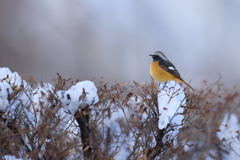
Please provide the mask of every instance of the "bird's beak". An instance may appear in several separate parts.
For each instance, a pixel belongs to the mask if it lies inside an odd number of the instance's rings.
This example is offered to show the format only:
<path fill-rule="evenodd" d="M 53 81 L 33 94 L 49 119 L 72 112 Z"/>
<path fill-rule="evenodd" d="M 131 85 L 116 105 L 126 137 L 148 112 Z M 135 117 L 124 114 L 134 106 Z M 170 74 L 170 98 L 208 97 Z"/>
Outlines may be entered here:
<path fill-rule="evenodd" d="M 148 55 L 152 57 L 154 55 L 150 54 Z"/>

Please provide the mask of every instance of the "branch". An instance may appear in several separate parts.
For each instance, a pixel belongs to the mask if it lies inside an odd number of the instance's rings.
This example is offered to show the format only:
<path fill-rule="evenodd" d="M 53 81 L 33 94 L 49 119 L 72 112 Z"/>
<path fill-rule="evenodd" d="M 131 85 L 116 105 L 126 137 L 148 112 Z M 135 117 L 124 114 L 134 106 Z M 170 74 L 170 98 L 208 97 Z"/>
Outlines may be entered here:
<path fill-rule="evenodd" d="M 81 131 L 81 137 L 83 145 L 84 160 L 90 160 L 92 156 L 91 150 L 93 149 L 90 146 L 90 132 L 88 127 L 89 121 L 89 117 L 86 113 L 85 109 L 82 109 L 81 114 L 78 110 L 74 115 L 74 116 L 78 123 Z"/>
<path fill-rule="evenodd" d="M 164 128 L 163 130 L 159 129 L 158 130 L 158 134 L 156 139 L 157 143 L 155 147 L 153 149 L 151 153 L 147 153 L 149 154 L 148 156 L 148 160 L 152 160 L 158 155 L 161 153 L 161 149 L 163 148 L 163 144 L 162 140 L 164 133 Z"/>
<path fill-rule="evenodd" d="M 13 99 L 18 93 L 24 89 L 24 85 L 20 85 L 19 87 L 15 89 L 13 93 L 8 96 L 8 99 L 9 101 Z"/>

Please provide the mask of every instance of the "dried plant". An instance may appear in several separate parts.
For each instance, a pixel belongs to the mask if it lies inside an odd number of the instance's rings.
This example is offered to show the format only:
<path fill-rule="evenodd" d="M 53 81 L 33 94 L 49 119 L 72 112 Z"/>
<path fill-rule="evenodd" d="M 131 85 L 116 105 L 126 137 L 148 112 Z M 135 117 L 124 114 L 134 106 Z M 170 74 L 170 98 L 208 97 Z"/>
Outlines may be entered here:
<path fill-rule="evenodd" d="M 218 81 L 212 85 L 207 85 L 206 80 L 203 84 L 200 90 L 192 91 L 186 90 L 182 91 L 174 87 L 170 88 L 161 88 L 159 83 L 157 83 L 152 80 L 143 84 L 133 83 L 133 85 L 116 83 L 110 87 L 100 79 L 97 88 L 98 101 L 86 102 L 88 93 L 83 86 L 74 114 L 68 107 L 74 97 L 66 92 L 79 82 L 79 80 L 74 82 L 66 79 L 57 74 L 57 78 L 53 80 L 55 85 L 41 83 L 35 90 L 31 89 L 36 83 L 33 77 L 28 77 L 22 78 L 22 85 L 18 86 L 7 76 L 1 82 L 7 82 L 11 87 L 8 97 L 9 104 L 6 111 L 0 111 L 0 157 L 7 155 L 12 155 L 26 159 L 91 159 L 95 160 L 106 159 L 113 160 L 125 153 L 127 159 L 145 160 L 148 159 L 204 159 L 208 157 L 215 159 L 222 159 L 229 151 L 224 144 L 224 140 L 218 138 L 216 133 L 220 132 L 219 127 L 223 125 L 222 122 L 225 113 L 235 113 L 239 118 L 239 95 L 235 88 L 229 91 Z M 158 127 L 162 116 L 159 110 L 159 97 L 163 91 L 169 96 L 168 103 L 172 101 L 177 95 L 184 94 L 184 98 L 178 106 L 176 111 L 183 109 L 182 113 L 175 113 L 164 128 Z M 180 114 L 184 118 L 177 124 L 172 120 Z M 27 102 L 20 99 L 23 94 L 29 98 Z M 170 110 L 170 108 L 162 108 L 165 110 Z M 36 104 L 36 96 L 38 100 Z"/>

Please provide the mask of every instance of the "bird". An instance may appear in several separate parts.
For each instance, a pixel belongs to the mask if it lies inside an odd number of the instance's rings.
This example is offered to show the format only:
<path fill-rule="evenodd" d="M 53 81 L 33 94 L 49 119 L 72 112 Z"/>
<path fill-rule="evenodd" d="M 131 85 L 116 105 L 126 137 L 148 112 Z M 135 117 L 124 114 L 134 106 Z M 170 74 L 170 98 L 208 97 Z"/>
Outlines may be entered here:
<path fill-rule="evenodd" d="M 160 82 L 165 82 L 165 86 L 168 81 L 176 81 L 182 83 L 183 83 L 193 90 L 194 90 L 192 87 L 183 80 L 176 68 L 168 59 L 161 51 L 157 51 L 153 54 L 148 54 L 153 58 L 153 62 L 151 64 L 150 69 L 150 73 L 152 77 L 156 80 Z"/>

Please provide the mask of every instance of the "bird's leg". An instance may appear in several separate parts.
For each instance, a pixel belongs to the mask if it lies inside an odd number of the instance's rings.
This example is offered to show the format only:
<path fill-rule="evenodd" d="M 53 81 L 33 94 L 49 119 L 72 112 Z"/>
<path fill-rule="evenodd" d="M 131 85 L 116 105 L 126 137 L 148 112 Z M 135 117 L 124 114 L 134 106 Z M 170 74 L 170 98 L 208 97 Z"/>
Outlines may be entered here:
<path fill-rule="evenodd" d="M 168 87 L 166 86 L 167 82 L 165 82 L 161 90 L 164 90 L 165 87 Z"/>

